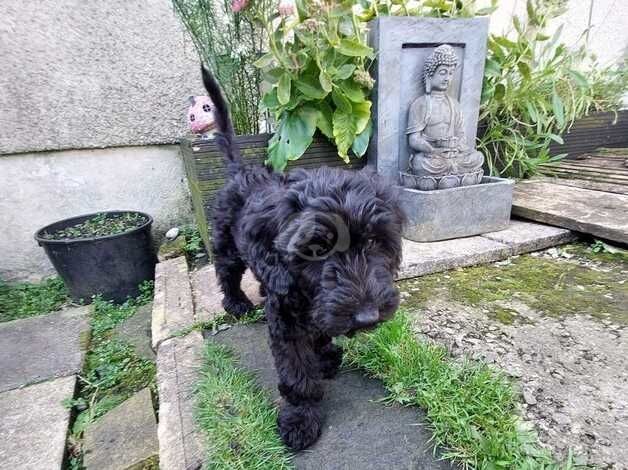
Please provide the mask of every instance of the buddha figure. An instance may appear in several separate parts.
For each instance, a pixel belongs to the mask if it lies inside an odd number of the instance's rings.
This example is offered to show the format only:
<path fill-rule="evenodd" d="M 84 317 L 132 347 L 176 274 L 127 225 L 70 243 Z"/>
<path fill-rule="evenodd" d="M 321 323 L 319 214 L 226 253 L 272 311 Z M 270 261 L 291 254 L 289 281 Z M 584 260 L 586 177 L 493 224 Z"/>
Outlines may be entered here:
<path fill-rule="evenodd" d="M 444 44 L 437 47 L 425 61 L 423 79 L 426 93 L 413 101 L 409 109 L 407 131 L 410 152 L 408 172 L 400 172 L 401 182 L 404 186 L 415 189 L 428 190 L 442 189 L 476 184 L 481 182 L 483 174 L 482 166 L 484 161 L 483 155 L 467 143 L 464 133 L 464 124 L 459 102 L 447 93 L 459 61 L 451 45 Z"/>

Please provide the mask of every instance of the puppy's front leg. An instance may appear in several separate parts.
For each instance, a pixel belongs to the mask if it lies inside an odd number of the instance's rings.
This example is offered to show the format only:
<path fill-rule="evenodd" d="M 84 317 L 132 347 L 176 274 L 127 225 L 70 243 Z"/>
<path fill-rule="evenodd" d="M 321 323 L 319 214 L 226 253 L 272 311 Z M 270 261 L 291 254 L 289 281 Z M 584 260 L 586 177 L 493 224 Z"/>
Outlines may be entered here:
<path fill-rule="evenodd" d="M 272 351 L 279 380 L 278 388 L 284 400 L 279 412 L 278 423 L 280 435 L 285 444 L 296 450 L 304 449 L 317 440 L 321 431 L 321 416 L 320 405 L 323 395 L 320 367 L 317 353 L 315 351 L 313 338 L 307 334 L 307 330 L 294 325 L 286 316 L 285 302 L 270 294 L 266 304 L 266 314 L 268 322 Z"/>

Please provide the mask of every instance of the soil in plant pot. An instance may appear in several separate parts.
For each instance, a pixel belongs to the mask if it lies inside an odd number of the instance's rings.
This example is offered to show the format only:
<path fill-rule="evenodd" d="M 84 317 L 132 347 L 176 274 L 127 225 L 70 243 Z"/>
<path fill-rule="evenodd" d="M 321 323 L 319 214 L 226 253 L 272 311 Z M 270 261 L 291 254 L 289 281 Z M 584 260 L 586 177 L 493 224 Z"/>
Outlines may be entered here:
<path fill-rule="evenodd" d="M 132 213 L 114 214 L 100 213 L 79 224 L 49 233 L 47 232 L 42 233 L 42 238 L 53 240 L 78 239 L 108 236 L 124 233 L 139 227 L 148 221 L 146 217 L 138 213 L 130 212 Z"/>

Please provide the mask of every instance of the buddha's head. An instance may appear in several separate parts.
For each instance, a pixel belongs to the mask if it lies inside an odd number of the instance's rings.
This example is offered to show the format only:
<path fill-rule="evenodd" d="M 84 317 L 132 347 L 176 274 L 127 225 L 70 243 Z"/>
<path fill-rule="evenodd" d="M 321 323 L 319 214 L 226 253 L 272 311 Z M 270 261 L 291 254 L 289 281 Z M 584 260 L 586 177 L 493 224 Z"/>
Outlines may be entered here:
<path fill-rule="evenodd" d="M 458 64 L 458 59 L 453 48 L 450 45 L 444 44 L 437 47 L 427 58 L 424 65 L 424 74 L 423 76 L 426 94 L 430 94 L 432 90 L 443 91 L 447 90 L 452 80 Z"/>

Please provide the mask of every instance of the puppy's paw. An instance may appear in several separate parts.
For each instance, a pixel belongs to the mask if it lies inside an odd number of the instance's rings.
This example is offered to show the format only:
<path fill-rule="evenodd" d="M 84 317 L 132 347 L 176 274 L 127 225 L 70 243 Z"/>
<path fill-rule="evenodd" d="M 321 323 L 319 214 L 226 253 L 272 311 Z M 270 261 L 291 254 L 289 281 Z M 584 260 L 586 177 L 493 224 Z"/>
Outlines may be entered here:
<path fill-rule="evenodd" d="M 325 379 L 331 379 L 335 377 L 339 370 L 342 363 L 343 352 L 341 347 L 335 345 L 330 343 L 321 350 L 320 355 L 320 364 L 322 377 Z"/>
<path fill-rule="evenodd" d="M 278 423 L 280 437 L 287 446 L 295 450 L 301 450 L 307 448 L 317 440 L 321 433 L 321 420 L 320 411 L 315 407 L 308 405 L 296 406 L 286 402 L 282 406 L 279 412 Z"/>
<path fill-rule="evenodd" d="M 253 310 L 254 306 L 248 298 L 244 297 L 245 298 L 239 298 L 233 299 L 223 298 L 222 304 L 226 312 L 236 318 L 240 318 L 248 312 Z"/>

